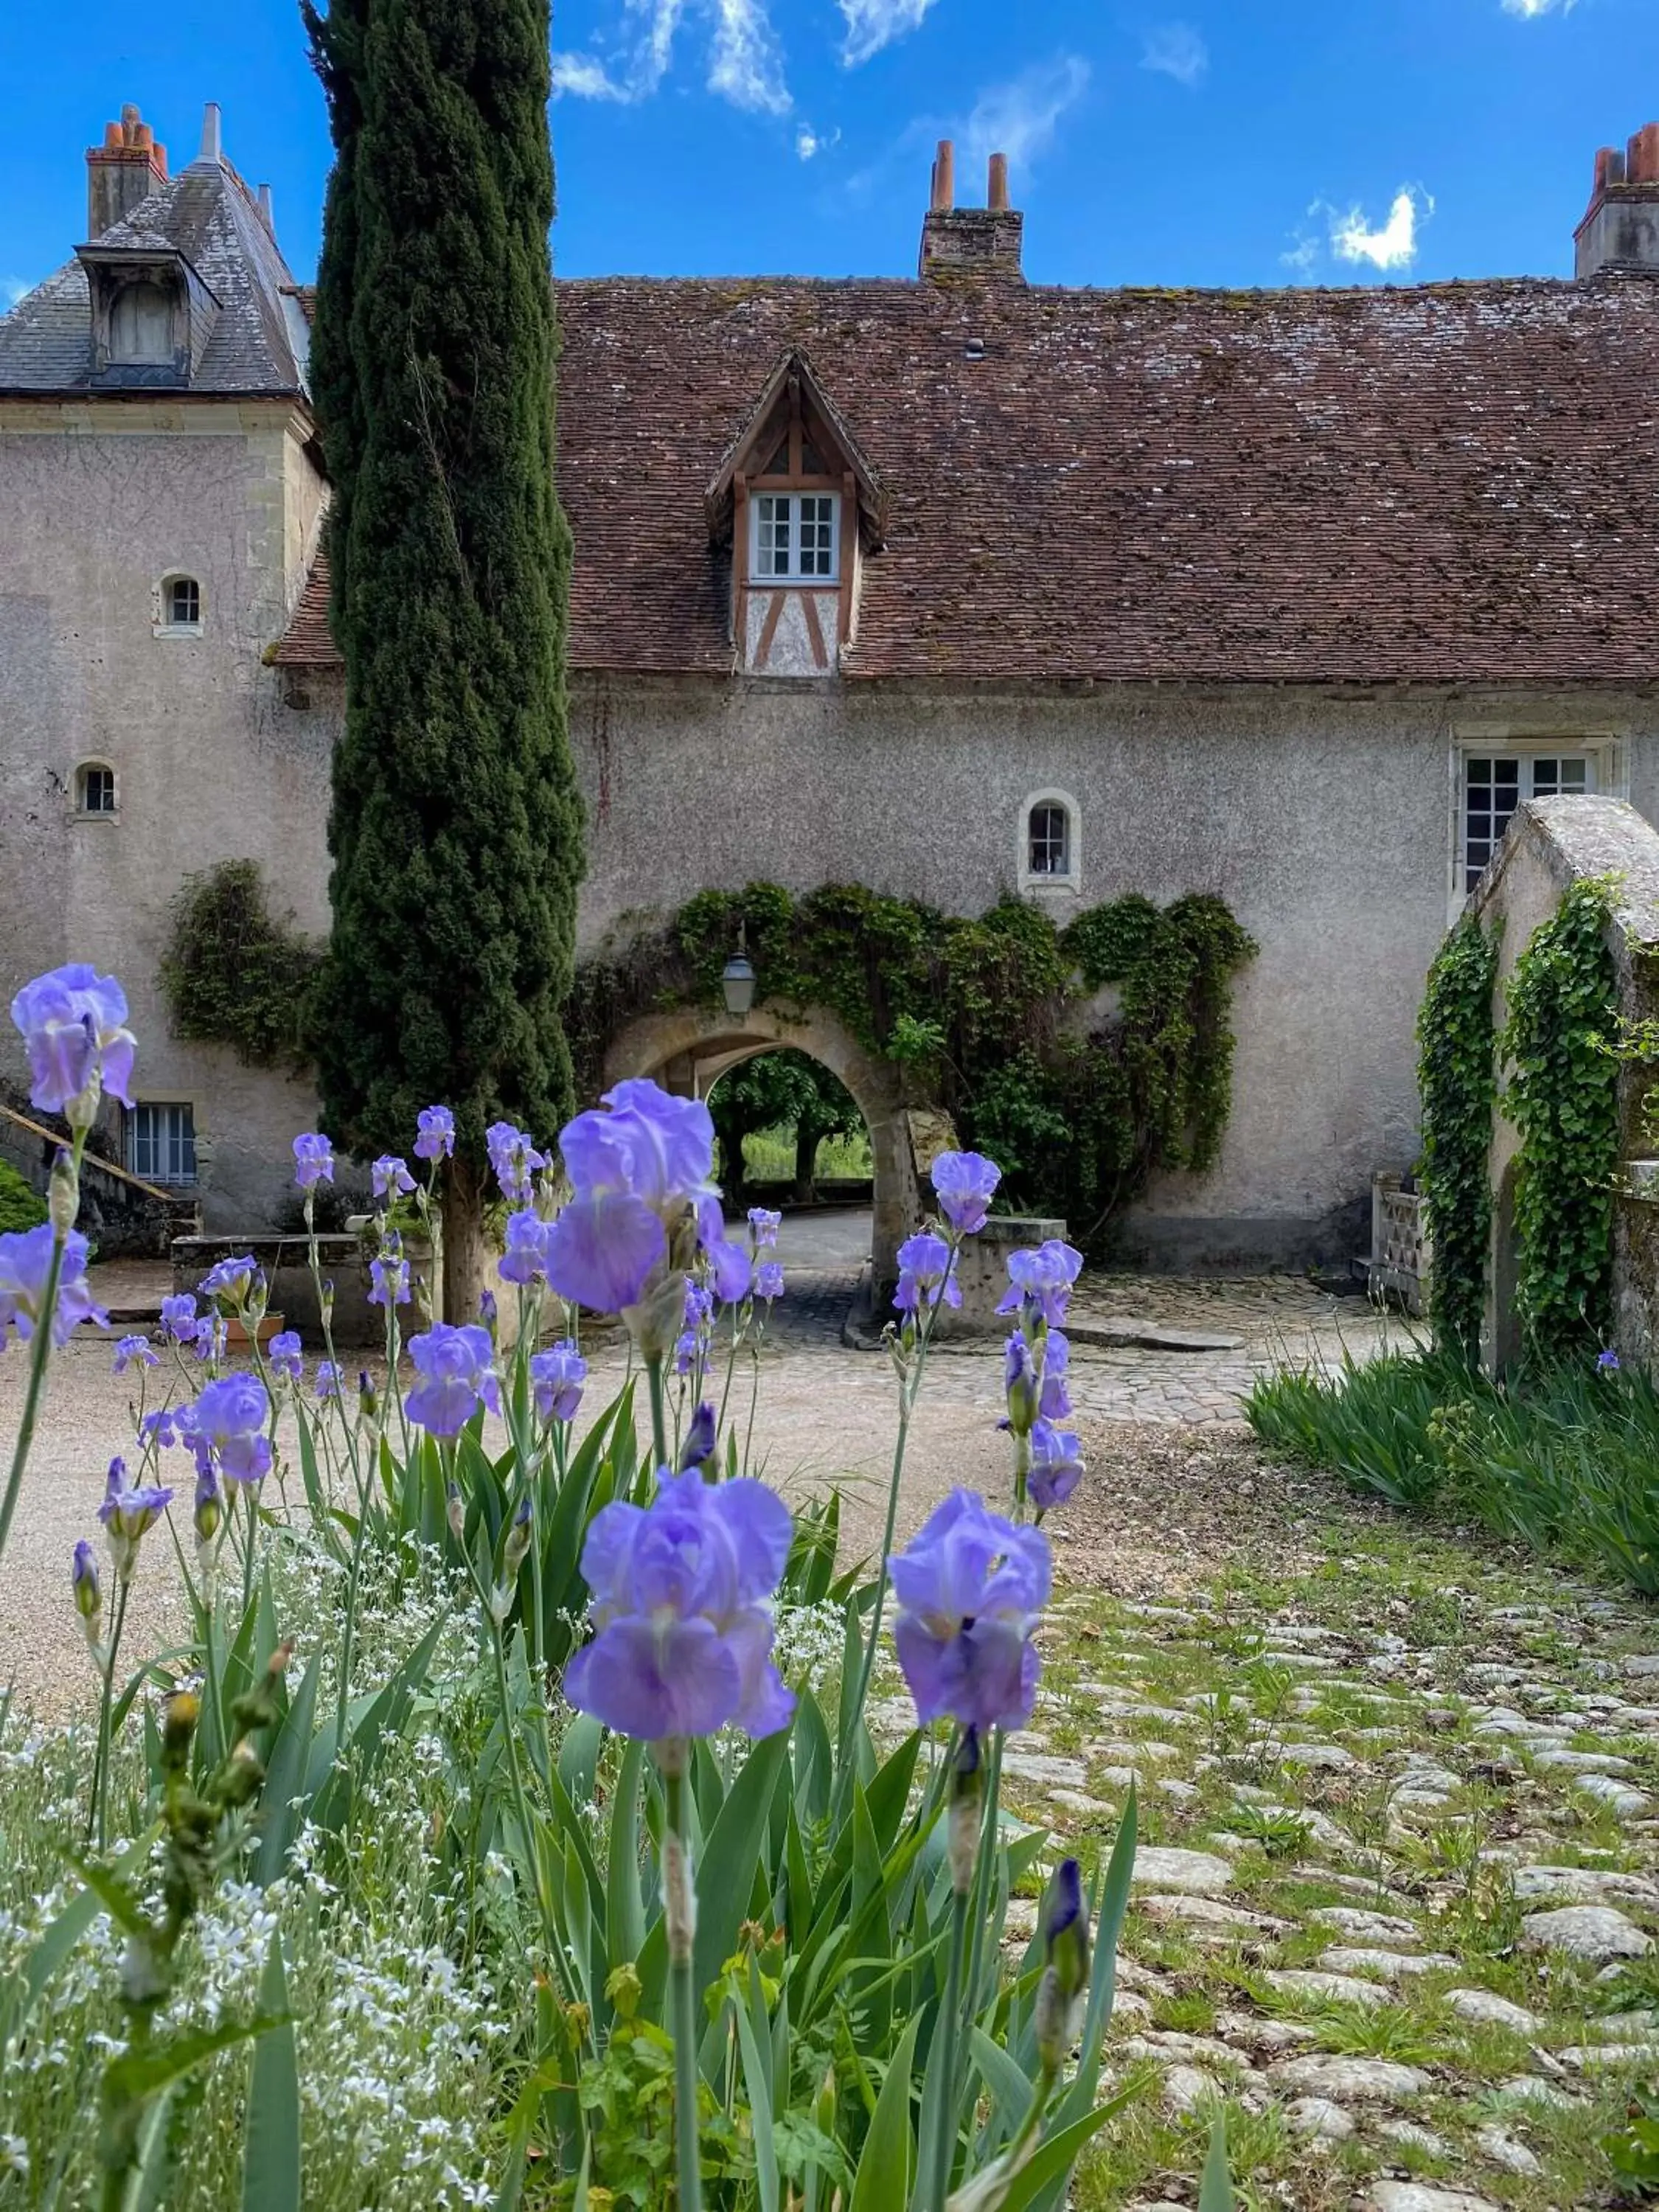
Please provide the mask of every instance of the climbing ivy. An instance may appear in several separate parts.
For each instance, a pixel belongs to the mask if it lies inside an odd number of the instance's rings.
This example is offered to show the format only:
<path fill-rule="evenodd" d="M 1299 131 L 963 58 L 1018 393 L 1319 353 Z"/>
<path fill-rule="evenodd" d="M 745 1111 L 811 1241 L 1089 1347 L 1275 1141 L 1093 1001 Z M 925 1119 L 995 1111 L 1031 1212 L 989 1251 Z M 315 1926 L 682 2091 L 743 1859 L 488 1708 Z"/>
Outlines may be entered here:
<path fill-rule="evenodd" d="M 701 891 L 661 926 L 647 926 L 580 969 L 568 1023 L 582 1079 L 592 1089 L 609 1042 L 639 1013 L 720 1001 L 720 974 L 742 932 L 767 1000 L 787 1011 L 826 1010 L 868 1049 L 896 1062 L 915 1101 L 946 1107 L 966 1141 L 994 1154 L 1004 1169 L 1003 1196 L 1012 1208 L 1065 1214 L 1075 1238 L 1098 1248 L 1109 1223 L 1158 1170 L 1212 1166 L 1229 1115 L 1233 1039 L 1229 1024 L 1231 975 L 1256 950 L 1221 900 L 1193 895 L 1162 909 L 1134 896 L 1088 910 L 1062 931 L 1036 906 L 1006 898 L 976 918 L 963 918 L 855 885 L 827 885 L 799 898 L 776 884 L 757 881 L 738 891 Z M 1115 986 L 1115 1006 L 1097 998 Z"/>
<path fill-rule="evenodd" d="M 187 878 L 170 907 L 170 937 L 161 963 L 160 980 L 174 1035 L 184 1040 L 228 1045 L 249 1066 L 304 1066 L 303 1037 L 309 998 L 319 963 L 319 950 L 272 913 L 258 863 L 240 860 L 225 862 Z"/>
<path fill-rule="evenodd" d="M 1516 1302 L 1527 1350 L 1539 1359 L 1571 1358 L 1606 1340 L 1608 1322 L 1614 1188 L 1620 1154 L 1618 1097 L 1620 1034 L 1614 964 L 1607 938 L 1613 885 L 1607 879 L 1585 879 L 1571 885 L 1555 914 L 1534 930 L 1516 964 L 1500 1048 L 1509 1070 L 1505 1107 L 1521 1137 L 1514 1206 L 1518 1257 Z"/>
<path fill-rule="evenodd" d="M 1417 1028 L 1423 1135 L 1420 1176 L 1432 1249 L 1431 1314 L 1437 1345 L 1474 1368 L 1479 1361 L 1491 1215 L 1489 1158 L 1495 1097 L 1493 994 L 1498 946 L 1473 915 L 1466 915 L 1449 935 L 1431 968 Z"/>

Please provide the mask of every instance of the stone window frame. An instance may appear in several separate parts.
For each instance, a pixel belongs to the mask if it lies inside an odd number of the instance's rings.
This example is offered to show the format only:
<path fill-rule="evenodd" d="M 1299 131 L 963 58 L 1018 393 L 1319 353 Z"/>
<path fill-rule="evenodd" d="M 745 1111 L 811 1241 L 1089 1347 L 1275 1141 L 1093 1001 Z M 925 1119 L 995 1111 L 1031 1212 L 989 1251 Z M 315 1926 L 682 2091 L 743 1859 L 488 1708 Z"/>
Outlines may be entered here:
<path fill-rule="evenodd" d="M 91 823 L 107 823 L 118 820 L 120 809 L 120 781 L 112 762 L 98 757 L 89 757 L 76 763 L 70 781 L 70 808 L 75 820 Z M 94 772 L 109 777 L 111 804 L 107 806 L 91 807 L 87 803 L 87 778 Z"/>
<path fill-rule="evenodd" d="M 1591 764 L 1590 793 L 1626 800 L 1629 798 L 1629 732 L 1606 725 L 1587 726 L 1576 716 L 1540 711 L 1497 722 L 1468 722 L 1455 728 L 1448 761 L 1447 908 L 1449 927 L 1461 916 L 1469 895 L 1466 889 L 1466 769 L 1470 758 L 1518 757 L 1528 761 L 1542 757 L 1587 758 Z"/>
<path fill-rule="evenodd" d="M 1035 891 L 1080 896 L 1083 874 L 1083 854 L 1080 805 L 1073 793 L 1058 787 L 1046 787 L 1029 793 L 1021 801 L 1017 817 L 1016 871 L 1018 888 L 1023 894 Z M 1036 808 L 1046 805 L 1060 805 L 1066 817 L 1068 867 L 1064 874 L 1034 870 L 1030 865 L 1031 820 Z"/>
<path fill-rule="evenodd" d="M 167 571 L 157 582 L 153 599 L 153 632 L 157 638 L 198 638 L 205 634 L 205 596 L 199 577 L 191 570 L 179 568 Z M 183 622 L 173 619 L 173 596 L 177 586 L 182 584 L 192 586 L 196 592 L 197 617 L 194 622 Z"/>

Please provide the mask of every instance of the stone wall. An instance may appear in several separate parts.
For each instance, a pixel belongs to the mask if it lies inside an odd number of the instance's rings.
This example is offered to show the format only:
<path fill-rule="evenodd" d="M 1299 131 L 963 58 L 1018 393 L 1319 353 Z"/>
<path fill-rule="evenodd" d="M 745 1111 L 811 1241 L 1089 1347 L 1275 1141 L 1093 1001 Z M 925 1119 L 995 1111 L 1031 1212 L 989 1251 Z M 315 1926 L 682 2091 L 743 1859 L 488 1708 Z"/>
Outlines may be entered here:
<path fill-rule="evenodd" d="M 210 1224 L 267 1218 L 288 1179 L 288 1139 L 315 1110 L 309 1087 L 240 1067 L 228 1053 L 173 1042 L 155 981 L 170 902 L 185 877 L 223 859 L 254 858 L 264 869 L 276 903 L 312 932 L 326 927 L 325 823 L 332 726 L 328 712 L 295 713 L 261 654 L 283 628 L 314 540 L 323 490 L 287 404 L 156 398 L 63 404 L 7 400 L 0 414 L 0 1000 L 29 975 L 70 957 L 89 960 L 123 981 L 141 1044 L 137 1096 L 149 1101 L 191 1100 L 213 1162 L 204 1200 Z M 196 576 L 203 589 L 201 635 L 158 635 L 160 581 L 173 572 Z M 76 814 L 74 770 L 89 759 L 115 769 L 118 811 L 112 817 Z M 18 1073 L 16 1042 L 6 1024 L 0 1073 Z"/>
<path fill-rule="evenodd" d="M 1577 880 L 1613 876 L 1618 884 L 1607 939 L 1616 964 L 1620 1016 L 1633 1022 L 1659 1018 L 1659 833 L 1629 804 L 1605 798 L 1584 797 L 1535 801 L 1519 811 L 1492 865 L 1469 902 L 1471 909 L 1500 941 L 1494 1013 L 1500 1033 L 1516 966 L 1534 931 L 1554 913 L 1565 890 Z M 1628 1064 L 1621 1072 L 1619 1097 L 1626 1169 L 1615 1204 L 1613 1279 L 1613 1343 L 1623 1359 L 1654 1370 L 1659 1349 L 1659 1162 L 1640 1107 L 1655 1073 Z M 1488 1162 L 1493 1212 L 1482 1352 L 1490 1368 L 1503 1369 L 1520 1356 L 1522 1339 L 1514 1305 L 1518 1254 L 1513 1217 L 1519 1134 L 1504 1110 L 1501 1087 Z"/>

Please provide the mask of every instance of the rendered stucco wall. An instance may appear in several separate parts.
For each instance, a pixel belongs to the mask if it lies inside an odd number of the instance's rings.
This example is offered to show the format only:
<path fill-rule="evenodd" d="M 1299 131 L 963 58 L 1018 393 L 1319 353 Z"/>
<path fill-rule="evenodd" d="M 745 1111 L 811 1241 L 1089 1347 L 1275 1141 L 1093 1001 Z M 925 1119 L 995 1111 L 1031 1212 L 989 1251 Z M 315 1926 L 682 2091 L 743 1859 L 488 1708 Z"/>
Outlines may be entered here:
<path fill-rule="evenodd" d="M 229 1054 L 172 1042 L 155 983 L 171 898 L 185 876 L 223 859 L 252 857 L 305 928 L 326 926 L 325 819 L 331 726 L 327 714 L 294 713 L 260 655 L 283 629 L 314 531 L 320 491 L 284 404 L 148 400 L 64 404 L 8 401 L 0 412 L 0 997 L 46 966 L 81 957 L 120 976 L 142 1043 L 137 1096 L 193 1101 L 212 1162 L 204 1200 L 210 1221 L 264 1217 L 289 1180 L 287 1143 L 313 1110 L 309 1089 L 240 1067 Z M 202 585 L 202 635 L 157 636 L 156 590 L 172 572 L 191 574 Z M 75 766 L 91 758 L 115 769 L 119 810 L 112 820 L 75 814 Z M 16 1042 L 7 1025 L 0 1066 L 17 1073 Z"/>

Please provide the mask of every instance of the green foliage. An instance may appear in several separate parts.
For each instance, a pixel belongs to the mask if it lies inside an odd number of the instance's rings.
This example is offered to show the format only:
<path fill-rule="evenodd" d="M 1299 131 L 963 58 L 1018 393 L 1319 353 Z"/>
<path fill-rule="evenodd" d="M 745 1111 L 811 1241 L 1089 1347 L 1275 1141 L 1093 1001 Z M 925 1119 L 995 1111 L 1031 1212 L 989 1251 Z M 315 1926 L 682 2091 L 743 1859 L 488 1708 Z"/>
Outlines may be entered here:
<path fill-rule="evenodd" d="M 548 250 L 554 186 L 546 118 L 550 73 L 548 0 L 333 0 L 326 13 L 305 9 L 338 157 L 329 190 L 313 347 L 313 386 L 331 480 L 331 627 L 346 665 L 346 727 L 336 750 L 330 834 L 333 927 L 313 1024 L 325 1121 L 336 1139 L 363 1157 L 403 1141 L 420 1107 L 441 1097 L 457 1112 L 459 1166 L 481 1174 L 485 1124 L 503 1114 L 546 1135 L 565 1119 L 574 1095 L 560 1011 L 571 981 L 581 817 L 567 736 L 565 641 L 570 538 L 554 491 L 555 322 Z"/>
<path fill-rule="evenodd" d="M 1161 910 L 1139 896 L 1103 903 L 1061 930 L 1036 906 L 1007 898 L 971 920 L 853 885 L 826 885 L 798 899 L 779 885 L 757 881 L 738 892 L 702 891 L 668 921 L 579 970 L 570 1023 L 585 1082 L 592 1087 L 607 1045 L 636 1015 L 683 1005 L 719 1005 L 721 971 L 742 931 L 767 1001 L 787 1012 L 827 1011 L 862 1045 L 901 1068 L 913 1098 L 949 1109 L 964 1141 L 992 1153 L 1004 1170 L 1000 1206 L 1065 1215 L 1073 1240 L 1097 1249 L 1110 1220 L 1160 1169 L 1208 1170 L 1217 1158 L 1229 1110 L 1233 1042 L 1228 1021 L 1232 975 L 1255 949 L 1221 900 L 1191 895 Z M 1118 987 L 1116 1007 L 1092 1019 L 1088 1000 L 1105 986 Z"/>
<path fill-rule="evenodd" d="M 763 1054 L 730 1070 L 714 1085 L 708 1101 L 720 1145 L 719 1170 L 727 1195 L 735 1205 L 742 1202 L 745 1170 L 744 1143 L 746 1137 L 772 1128 L 792 1127 L 795 1133 L 793 1175 L 800 1198 L 808 1198 L 817 1146 L 825 1137 L 860 1133 L 865 1125 L 857 1104 L 836 1077 L 801 1051 L 786 1048 Z"/>
<path fill-rule="evenodd" d="M 270 912 L 267 890 L 258 862 L 244 860 L 223 862 L 187 878 L 169 908 L 169 936 L 161 964 L 160 981 L 173 1035 L 184 1040 L 228 1045 L 248 1066 L 301 1068 L 307 1064 L 306 1031 L 320 957 L 319 948 Z"/>
<path fill-rule="evenodd" d="M 1465 915 L 1449 935 L 1431 968 L 1417 1028 L 1423 1133 L 1421 1181 L 1432 1249 L 1431 1310 L 1437 1343 L 1443 1350 L 1461 1355 L 1472 1369 L 1479 1361 L 1491 1218 L 1489 1161 L 1495 1097 L 1493 994 L 1498 947 L 1473 915 Z"/>
<path fill-rule="evenodd" d="M 1357 1487 L 1412 1508 L 1443 1507 L 1511 1538 L 1602 1568 L 1649 1598 L 1659 1595 L 1659 1391 L 1643 1372 L 1601 1372 L 1588 1359 L 1545 1368 L 1534 1364 L 1498 1384 L 1469 1370 L 1460 1353 L 1390 1353 L 1363 1365 L 1349 1361 L 1337 1376 L 1283 1370 L 1259 1379 L 1245 1405 L 1246 1417 L 1263 1442 L 1306 1463 L 1332 1468 Z"/>
<path fill-rule="evenodd" d="M 1603 2137 L 1601 2146 L 1619 2180 L 1639 2197 L 1648 2197 L 1659 2190 L 1659 2091 L 1650 2083 L 1638 2086 L 1632 2094 L 1630 2117 L 1625 2127 Z"/>
<path fill-rule="evenodd" d="M 36 1227 L 48 1218 L 46 1201 L 27 1180 L 7 1163 L 0 1159 L 0 1233 L 20 1232 Z"/>
<path fill-rule="evenodd" d="M 1555 914 L 1536 928 L 1516 963 L 1500 1048 L 1509 1073 L 1504 1102 L 1521 1138 L 1515 1193 L 1515 1229 L 1519 1253 L 1516 1302 L 1529 1357 L 1566 1360 L 1605 1341 L 1608 1325 L 1614 1188 L 1620 1163 L 1618 1022 L 1615 969 L 1608 941 L 1611 887 L 1605 880 L 1582 880 L 1570 886 Z"/>

